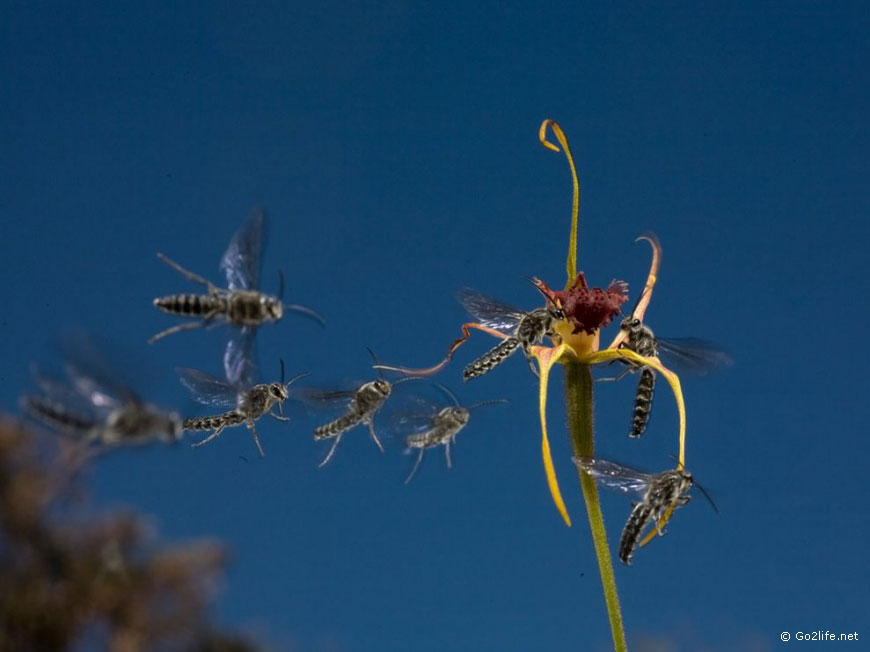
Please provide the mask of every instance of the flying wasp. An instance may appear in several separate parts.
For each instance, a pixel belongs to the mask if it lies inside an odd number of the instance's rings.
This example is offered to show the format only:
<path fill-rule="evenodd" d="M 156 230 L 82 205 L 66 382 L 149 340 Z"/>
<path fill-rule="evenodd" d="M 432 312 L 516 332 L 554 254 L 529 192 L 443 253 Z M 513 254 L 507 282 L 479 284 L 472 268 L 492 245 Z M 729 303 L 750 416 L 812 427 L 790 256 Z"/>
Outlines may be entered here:
<path fill-rule="evenodd" d="M 278 296 L 274 296 L 258 291 L 264 239 L 264 216 L 261 210 L 254 210 L 232 237 L 219 265 L 227 280 L 227 288 L 220 288 L 204 278 L 186 269 L 163 254 L 158 252 L 158 258 L 190 281 L 205 287 L 208 294 L 175 294 L 156 298 L 153 305 L 167 313 L 196 319 L 169 328 L 148 339 L 152 343 L 174 333 L 213 325 L 226 324 L 236 327 L 227 350 L 228 356 L 232 347 L 251 352 L 257 327 L 280 320 L 286 310 L 302 313 L 324 324 L 323 319 L 315 311 L 300 305 L 283 303 L 284 277 L 281 272 Z"/>
<path fill-rule="evenodd" d="M 512 333 L 484 355 L 467 365 L 463 372 L 463 379 L 467 381 L 485 374 L 521 348 L 525 353 L 532 371 L 537 374 L 531 358 L 530 347 L 541 342 L 545 336 L 554 336 L 553 326 L 565 317 L 563 311 L 548 297 L 548 306 L 528 312 L 522 311 L 479 293 L 469 288 L 461 288 L 456 295 L 457 299 L 467 312 L 485 326 L 500 332 Z"/>
<path fill-rule="evenodd" d="M 322 390 L 307 388 L 300 390 L 299 397 L 311 405 L 344 404 L 344 412 L 335 419 L 316 428 L 314 434 L 314 441 L 334 440 L 326 456 L 318 466 L 323 467 L 331 460 L 344 434 L 361 424 L 366 426 L 373 441 L 380 451 L 384 452 L 383 446 L 374 426 L 374 418 L 390 396 L 395 385 L 413 378 L 407 377 L 391 382 L 384 378 L 381 372 L 377 379 L 357 385 L 352 389 Z M 377 365 L 377 360 L 371 350 L 369 351 Z"/>
<path fill-rule="evenodd" d="M 299 374 L 285 383 L 284 364 L 281 360 L 281 382 L 253 384 L 250 372 L 245 372 L 238 383 L 232 384 L 197 370 L 185 368 L 176 369 L 182 383 L 190 390 L 197 401 L 204 404 L 228 409 L 222 413 L 212 416 L 186 418 L 183 422 L 183 429 L 191 431 L 213 431 L 205 438 L 192 446 L 199 447 L 218 437 L 225 428 L 238 426 L 244 424 L 250 431 L 261 458 L 265 455 L 256 430 L 255 423 L 261 416 L 268 415 L 278 420 L 285 421 L 290 420 L 283 415 L 283 404 L 289 396 L 288 386 L 308 373 Z"/>
<path fill-rule="evenodd" d="M 706 341 L 695 338 L 680 338 L 668 339 L 656 337 L 650 327 L 630 315 L 622 320 L 620 327 L 628 336 L 621 346 L 645 357 L 662 357 L 665 365 L 674 370 L 703 375 L 715 368 L 731 364 L 731 358 L 725 353 Z M 618 380 L 628 373 L 640 370 L 632 416 L 629 438 L 638 438 L 644 433 L 650 417 L 656 380 L 655 372 L 652 368 L 629 361 L 621 360 L 629 366 L 621 373 L 614 378 L 602 378 L 598 380 Z"/>
<path fill-rule="evenodd" d="M 170 443 L 178 441 L 183 433 L 182 420 L 176 413 L 162 409 L 142 400 L 106 361 L 102 353 L 89 338 L 80 335 L 64 338 L 64 373 L 62 377 L 49 378 L 34 369 L 34 378 L 41 391 L 21 397 L 21 405 L 25 412 L 51 429 L 83 443 L 107 447 L 145 444 L 157 441 Z"/>
<path fill-rule="evenodd" d="M 582 457 L 572 459 L 577 466 L 607 488 L 624 492 L 642 495 L 641 501 L 635 504 L 623 530 L 620 541 L 618 556 L 624 564 L 629 565 L 644 529 L 652 521 L 657 532 L 660 536 L 664 534 L 662 520 L 668 510 L 686 505 L 692 498 L 686 493 L 696 484 L 691 474 L 684 469 L 669 470 L 658 474 L 649 474 L 634 470 L 606 460 Z M 718 510 L 703 487 L 698 486 L 718 514 Z"/>
<path fill-rule="evenodd" d="M 444 445 L 446 461 L 448 469 L 452 466 L 450 447 L 454 443 L 459 432 L 464 429 L 470 419 L 470 411 L 479 407 L 496 403 L 506 403 L 506 399 L 496 399 L 480 402 L 467 407 L 462 406 L 455 395 L 445 386 L 437 384 L 435 386 L 449 398 L 454 405 L 445 407 L 432 414 L 421 414 L 417 418 L 422 417 L 422 432 L 408 435 L 405 440 L 407 451 L 419 450 L 416 460 L 410 473 L 406 479 L 405 484 L 410 482 L 421 464 L 424 452 L 428 449 Z M 414 417 L 405 417 L 406 421 L 411 422 Z"/>

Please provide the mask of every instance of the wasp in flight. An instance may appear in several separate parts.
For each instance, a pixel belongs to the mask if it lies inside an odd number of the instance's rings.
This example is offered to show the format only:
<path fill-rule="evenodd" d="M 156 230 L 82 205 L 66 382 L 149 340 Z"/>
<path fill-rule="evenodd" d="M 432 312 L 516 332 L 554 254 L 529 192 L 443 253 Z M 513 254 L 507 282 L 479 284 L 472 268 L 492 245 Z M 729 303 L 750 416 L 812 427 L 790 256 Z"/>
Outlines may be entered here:
<path fill-rule="evenodd" d="M 323 467 L 331 460 L 344 434 L 362 424 L 366 426 L 373 441 L 380 451 L 384 452 L 383 446 L 374 426 L 374 419 L 392 393 L 395 385 L 414 378 L 407 377 L 391 382 L 384 378 L 381 372 L 376 380 L 355 384 L 351 389 L 323 390 L 307 388 L 300 391 L 300 398 L 312 405 L 323 405 L 344 404 L 344 411 L 340 416 L 316 428 L 314 434 L 314 441 L 334 440 L 326 456 L 318 466 Z M 371 350 L 369 351 L 377 365 L 377 360 Z"/>
<path fill-rule="evenodd" d="M 644 357 L 662 357 L 665 365 L 679 371 L 703 375 L 715 368 L 731 364 L 731 358 L 725 353 L 706 341 L 695 338 L 677 338 L 669 339 L 656 337 L 651 328 L 636 318 L 631 316 L 623 319 L 619 327 L 628 334 L 622 346 Z M 632 362 L 624 361 L 629 366 L 613 380 L 618 380 L 627 373 L 640 370 L 632 416 L 629 438 L 638 438 L 644 433 L 650 417 L 656 380 L 653 368 L 638 365 Z"/>
<path fill-rule="evenodd" d="M 408 435 L 405 440 L 407 451 L 419 450 L 416 460 L 410 473 L 406 479 L 405 484 L 409 483 L 416 473 L 421 463 L 425 451 L 438 446 L 444 446 L 447 468 L 452 466 L 450 447 L 454 443 L 459 432 L 469 423 L 471 411 L 479 407 L 496 403 L 506 403 L 506 399 L 496 399 L 480 402 L 467 407 L 462 406 L 455 395 L 446 387 L 439 384 L 434 385 L 447 396 L 453 404 L 443 408 L 432 414 L 421 413 L 417 418 L 422 420 L 422 432 Z M 405 417 L 406 421 L 411 422 L 414 417 Z"/>
<path fill-rule="evenodd" d="M 64 343 L 64 377 L 49 378 L 34 370 L 34 378 L 42 393 L 22 396 L 21 405 L 25 412 L 51 429 L 87 444 L 110 447 L 114 446 L 147 444 L 157 441 L 170 443 L 178 441 L 183 433 L 182 420 L 176 413 L 162 409 L 141 399 L 109 364 L 91 340 L 81 334 L 75 337 L 66 337 Z"/>
<path fill-rule="evenodd" d="M 656 474 L 649 474 L 634 470 L 606 460 L 582 457 L 572 459 L 577 466 L 607 488 L 642 496 L 641 501 L 635 504 L 623 530 L 620 541 L 618 556 L 624 564 L 629 565 L 644 529 L 651 521 L 659 535 L 665 534 L 661 521 L 669 509 L 686 505 L 692 498 L 686 493 L 696 484 L 691 474 L 684 469 L 680 468 Z M 718 514 L 718 510 L 704 489 L 698 486 Z"/>
<path fill-rule="evenodd" d="M 548 306 L 528 312 L 521 311 L 477 292 L 469 288 L 462 288 L 457 293 L 457 300 L 471 316 L 487 327 L 510 335 L 481 357 L 466 366 L 463 372 L 463 379 L 467 381 L 485 374 L 521 348 L 529 361 L 533 373 L 537 373 L 531 360 L 530 347 L 541 342 L 545 336 L 554 336 L 553 326 L 565 317 L 563 311 L 548 299 Z"/>
<path fill-rule="evenodd" d="M 156 298 L 153 304 L 159 309 L 168 313 L 196 319 L 166 329 L 149 339 L 150 344 L 176 332 L 190 330 L 219 323 L 225 323 L 239 328 L 239 337 L 251 337 L 258 326 L 280 320 L 286 310 L 300 312 L 322 323 L 323 319 L 314 311 L 304 306 L 282 303 L 284 279 L 280 274 L 280 287 L 277 297 L 259 291 L 260 266 L 264 242 L 264 216 L 261 210 L 254 210 L 232 238 L 220 262 L 220 267 L 227 279 L 227 288 L 220 288 L 204 278 L 186 269 L 163 254 L 158 252 L 158 258 L 192 282 L 204 286 L 207 290 L 207 294 L 174 294 Z"/>
<path fill-rule="evenodd" d="M 191 431 L 213 431 L 205 438 L 192 446 L 199 447 L 218 437 L 225 428 L 245 424 L 250 431 L 261 458 L 265 455 L 256 430 L 255 423 L 262 415 L 268 415 L 278 420 L 289 421 L 283 414 L 282 406 L 289 396 L 289 385 L 308 374 L 301 373 L 284 383 L 284 364 L 281 360 L 281 382 L 253 384 L 251 375 L 244 373 L 236 384 L 232 384 L 197 370 L 184 368 L 177 369 L 181 382 L 190 390 L 197 401 L 204 404 L 227 409 L 222 413 L 212 416 L 186 418 L 183 422 L 184 429 Z"/>

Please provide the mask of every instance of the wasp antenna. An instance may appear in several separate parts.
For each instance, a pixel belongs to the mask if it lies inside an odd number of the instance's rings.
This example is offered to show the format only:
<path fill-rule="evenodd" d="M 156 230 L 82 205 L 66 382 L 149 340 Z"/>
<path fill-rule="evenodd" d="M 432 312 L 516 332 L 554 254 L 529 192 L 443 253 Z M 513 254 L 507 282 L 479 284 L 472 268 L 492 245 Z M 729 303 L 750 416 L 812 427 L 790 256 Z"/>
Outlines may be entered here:
<path fill-rule="evenodd" d="M 281 384 L 284 384 L 285 374 L 285 364 L 283 358 L 279 358 L 280 364 L 280 369 L 281 371 L 280 376 L 280 380 Z"/>
<path fill-rule="evenodd" d="M 293 377 L 285 383 L 285 387 L 289 387 L 292 383 L 302 378 L 310 375 L 310 372 L 302 372 Z M 283 381 L 283 374 L 282 376 L 282 383 Z"/>
<path fill-rule="evenodd" d="M 394 381 L 390 381 L 393 386 L 400 384 L 404 382 L 416 380 L 421 380 L 422 378 L 418 376 L 406 376 Z"/>
<path fill-rule="evenodd" d="M 279 301 L 283 301 L 284 292 L 285 288 L 285 276 L 283 270 L 279 268 L 278 270 L 279 280 L 279 288 L 277 298 L 278 296 Z"/>
<path fill-rule="evenodd" d="M 492 399 L 476 403 L 466 408 L 469 411 L 477 408 L 489 405 L 496 404 L 509 403 L 508 399 L 501 398 L 496 399 Z"/>
<path fill-rule="evenodd" d="M 458 399 L 454 393 L 450 389 L 443 385 L 439 383 L 433 383 L 433 386 L 440 390 L 444 394 L 453 402 L 456 407 L 462 407 Z"/>
<path fill-rule="evenodd" d="M 698 488 L 710 504 L 712 508 L 717 515 L 721 513 L 712 498 L 706 489 L 698 481 L 693 478 L 693 482 Z"/>
<path fill-rule="evenodd" d="M 380 366 L 380 363 L 378 358 L 371 348 L 367 346 L 366 349 L 368 352 L 374 363 L 373 368 L 378 370 L 379 377 L 383 379 L 384 377 L 383 371 Z"/>
<path fill-rule="evenodd" d="M 326 327 L 326 320 L 318 313 L 312 309 L 298 304 L 282 304 L 283 310 L 296 312 L 305 316 L 319 323 L 321 327 Z"/>

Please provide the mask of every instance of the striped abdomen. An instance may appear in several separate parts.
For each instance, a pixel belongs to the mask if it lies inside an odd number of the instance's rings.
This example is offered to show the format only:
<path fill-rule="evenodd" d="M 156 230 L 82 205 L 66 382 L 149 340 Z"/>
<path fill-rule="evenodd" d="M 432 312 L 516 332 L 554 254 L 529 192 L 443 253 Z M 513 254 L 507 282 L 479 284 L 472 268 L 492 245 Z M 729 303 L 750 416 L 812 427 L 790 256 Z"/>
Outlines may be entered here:
<path fill-rule="evenodd" d="M 319 427 L 314 430 L 314 440 L 319 441 L 335 437 L 357 425 L 362 421 L 364 414 L 357 412 L 351 412 L 337 418 L 331 422 Z"/>
<path fill-rule="evenodd" d="M 515 336 L 502 341 L 498 345 L 470 364 L 466 367 L 463 373 L 464 381 L 481 376 L 499 364 L 517 350 L 520 346 L 521 342 Z"/>
<path fill-rule="evenodd" d="M 94 418 L 86 415 L 77 415 L 66 410 L 63 405 L 40 397 L 29 396 L 22 399 L 22 406 L 29 414 L 45 423 L 49 426 L 62 431 L 86 432 L 95 429 L 98 425 Z"/>
<path fill-rule="evenodd" d="M 630 561 L 636 547 L 642 531 L 644 527 L 652 516 L 653 510 L 652 506 L 645 500 L 635 506 L 623 530 L 618 551 L 619 558 L 625 565 L 630 565 Z"/>
<path fill-rule="evenodd" d="M 652 406 L 655 383 L 655 374 L 653 370 L 645 366 L 641 371 L 641 374 L 638 382 L 629 437 L 636 438 L 640 437 L 644 432 L 649 420 Z"/>
<path fill-rule="evenodd" d="M 231 411 L 223 414 L 209 417 L 198 417 L 188 418 L 183 420 L 183 430 L 214 430 L 221 427 L 226 427 L 235 426 L 243 423 L 247 420 L 243 415 L 236 411 Z"/>
<path fill-rule="evenodd" d="M 227 309 L 225 299 L 212 295 L 190 294 L 176 294 L 154 299 L 154 305 L 165 312 L 173 314 L 189 316 L 203 316 L 215 313 L 225 313 Z"/>

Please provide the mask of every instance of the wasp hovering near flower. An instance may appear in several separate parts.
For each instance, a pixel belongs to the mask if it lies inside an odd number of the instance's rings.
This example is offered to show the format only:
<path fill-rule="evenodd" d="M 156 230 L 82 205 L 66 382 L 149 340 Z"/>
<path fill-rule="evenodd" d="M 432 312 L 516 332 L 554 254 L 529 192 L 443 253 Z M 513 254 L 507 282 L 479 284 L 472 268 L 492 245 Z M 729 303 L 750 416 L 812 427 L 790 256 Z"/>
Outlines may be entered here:
<path fill-rule="evenodd" d="M 344 404 L 344 412 L 338 417 L 316 428 L 314 432 L 314 441 L 321 441 L 329 439 L 334 440 L 326 456 L 318 466 L 322 467 L 330 461 L 345 433 L 359 425 L 365 424 L 373 441 L 383 454 L 384 448 L 374 428 L 374 418 L 392 393 L 394 386 L 412 378 L 402 378 L 391 383 L 381 375 L 375 380 L 356 385 L 353 389 L 322 390 L 306 388 L 300 391 L 300 398 L 310 404 L 317 405 Z M 376 363 L 378 362 L 373 353 L 369 351 Z"/>
<path fill-rule="evenodd" d="M 185 269 L 160 252 L 157 257 L 190 281 L 206 287 L 208 294 L 174 294 L 154 299 L 154 305 L 164 312 L 197 319 L 167 329 L 150 338 L 151 343 L 177 332 L 194 329 L 222 322 L 239 328 L 237 338 L 252 338 L 256 328 L 260 325 L 280 320 L 285 310 L 300 312 L 323 323 L 323 319 L 311 309 L 298 305 L 282 304 L 284 280 L 280 275 L 280 288 L 277 297 L 258 291 L 261 259 L 264 241 L 264 217 L 262 211 L 254 210 L 232 238 L 220 262 L 220 268 L 226 275 L 228 289 L 220 288 L 204 278 Z"/>
<path fill-rule="evenodd" d="M 522 347 L 533 373 L 537 373 L 530 357 L 530 347 L 541 342 L 545 336 L 552 336 L 554 324 L 564 318 L 564 312 L 552 302 L 548 300 L 548 307 L 536 309 L 528 313 L 514 308 L 477 292 L 469 288 L 462 288 L 457 293 L 457 299 L 469 314 L 482 324 L 497 331 L 511 334 L 492 349 L 466 367 L 462 373 L 465 381 L 481 376 L 502 362 Z"/>
<path fill-rule="evenodd" d="M 634 317 L 625 317 L 619 327 L 627 333 L 627 339 L 621 346 L 645 357 L 662 357 L 668 367 L 678 370 L 702 375 L 717 367 L 731 364 L 730 357 L 706 341 L 695 338 L 677 338 L 673 339 L 657 338 L 649 327 Z M 631 362 L 624 362 L 630 366 L 614 379 L 619 379 L 627 373 L 640 369 L 640 377 L 638 382 L 629 437 L 638 438 L 643 434 L 648 423 L 651 411 L 656 379 L 654 370 L 649 367 L 641 367 Z"/>
<path fill-rule="evenodd" d="M 604 460 L 585 457 L 576 458 L 572 460 L 585 472 L 607 488 L 629 493 L 636 493 L 642 495 L 642 500 L 635 504 L 623 530 L 619 546 L 619 558 L 624 564 L 629 565 L 642 533 L 651 520 L 659 535 L 664 534 L 661 522 L 667 511 L 673 507 L 681 507 L 688 503 L 691 497 L 686 495 L 695 483 L 691 474 L 683 469 L 670 470 L 657 474 L 647 474 Z M 717 509 L 704 490 L 699 484 L 699 488 L 718 514 Z"/>
<path fill-rule="evenodd" d="M 183 432 L 181 419 L 176 413 L 167 411 L 145 402 L 121 379 L 119 374 L 106 363 L 102 354 L 87 337 L 67 338 L 64 344 L 64 378 L 48 378 L 34 370 L 34 377 L 42 393 L 22 396 L 21 407 L 30 415 L 52 429 L 87 444 L 106 446 L 147 444 L 155 441 L 172 442 L 179 440 Z"/>
<path fill-rule="evenodd" d="M 451 399 L 453 405 L 440 409 L 435 414 L 423 415 L 423 431 L 407 436 L 405 441 L 408 452 L 418 448 L 419 453 L 411 471 L 406 479 L 405 485 L 411 481 L 420 466 L 425 450 L 443 445 L 445 449 L 446 462 L 449 469 L 452 465 L 450 451 L 451 444 L 455 443 L 456 436 L 469 422 L 471 410 L 487 405 L 498 403 L 506 403 L 506 399 L 495 399 L 478 403 L 467 407 L 461 406 L 456 396 L 447 387 L 438 384 L 434 385 Z"/>
<path fill-rule="evenodd" d="M 288 397 L 288 388 L 295 381 L 308 374 L 303 372 L 284 383 L 284 364 L 281 360 L 281 381 L 277 383 L 252 384 L 251 377 L 244 373 L 238 384 L 231 384 L 197 370 L 182 368 L 176 369 L 182 383 L 189 389 L 198 402 L 216 407 L 231 408 L 224 412 L 213 416 L 188 418 L 183 421 L 183 429 L 196 431 L 209 430 L 213 431 L 205 438 L 192 446 L 199 447 L 218 437 L 225 428 L 245 424 L 250 431 L 258 450 L 260 457 L 265 457 L 255 426 L 255 421 L 266 414 L 278 420 L 285 421 L 290 420 L 282 414 L 282 405 Z M 279 413 L 273 412 L 276 407 Z"/>

